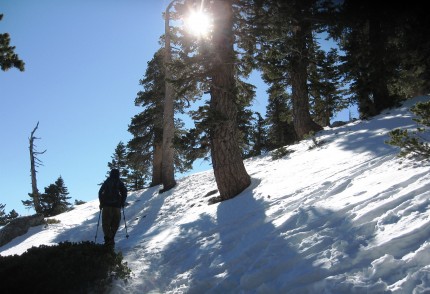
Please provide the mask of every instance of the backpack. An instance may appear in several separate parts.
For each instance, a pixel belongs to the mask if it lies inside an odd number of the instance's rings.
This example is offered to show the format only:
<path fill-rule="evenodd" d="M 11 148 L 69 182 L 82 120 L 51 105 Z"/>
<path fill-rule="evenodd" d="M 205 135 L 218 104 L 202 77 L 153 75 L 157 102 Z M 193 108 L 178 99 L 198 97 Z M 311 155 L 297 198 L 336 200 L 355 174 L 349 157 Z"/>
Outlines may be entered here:
<path fill-rule="evenodd" d="M 110 179 L 107 179 L 105 183 L 105 187 L 103 193 L 103 201 L 104 205 L 108 205 L 119 206 L 121 202 L 121 196 L 119 186 L 119 180 L 117 180 L 109 178 Z"/>

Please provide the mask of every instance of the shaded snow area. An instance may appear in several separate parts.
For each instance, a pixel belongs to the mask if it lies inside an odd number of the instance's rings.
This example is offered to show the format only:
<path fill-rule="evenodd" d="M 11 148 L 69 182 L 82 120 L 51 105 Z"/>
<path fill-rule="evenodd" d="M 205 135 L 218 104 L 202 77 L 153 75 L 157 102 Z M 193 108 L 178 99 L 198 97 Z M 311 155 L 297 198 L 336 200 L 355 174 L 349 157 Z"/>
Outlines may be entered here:
<path fill-rule="evenodd" d="M 334 129 L 327 128 L 317 134 L 316 139 L 321 145 L 314 148 L 313 140 L 303 141 L 287 148 L 293 152 L 281 159 L 273 160 L 270 155 L 245 160 L 246 169 L 252 178 L 252 185 L 233 199 L 208 206 L 208 193 L 217 189 L 212 170 L 201 172 L 178 180 L 175 188 L 162 194 L 158 193 L 161 186 L 129 193 L 125 215 L 129 238 L 127 238 L 123 219 L 116 240 L 116 249 L 121 251 L 134 274 L 128 282 L 116 281 L 110 293 L 430 293 L 430 164 L 425 161 L 402 160 L 397 157 L 399 149 L 383 143 L 389 139 L 388 132 L 395 128 L 417 129 L 409 108 L 419 101 L 429 101 L 429 96 L 410 99 L 400 107 L 386 112 L 368 121 L 356 121 Z M 72 211 L 56 216 L 60 223 L 32 228 L 29 232 L 0 248 L 1 255 L 21 254 L 31 247 L 65 241 L 78 242 L 95 238 L 99 213 L 97 195 L 95 200 L 78 206 Z M 103 235 L 100 225 L 96 242 L 102 243 Z"/>

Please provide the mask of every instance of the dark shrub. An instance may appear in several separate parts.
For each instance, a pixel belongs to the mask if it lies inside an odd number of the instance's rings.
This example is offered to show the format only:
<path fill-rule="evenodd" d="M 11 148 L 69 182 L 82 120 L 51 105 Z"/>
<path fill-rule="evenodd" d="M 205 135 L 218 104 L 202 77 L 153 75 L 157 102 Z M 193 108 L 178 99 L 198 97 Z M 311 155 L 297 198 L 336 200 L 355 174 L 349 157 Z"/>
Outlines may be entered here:
<path fill-rule="evenodd" d="M 2 293 L 87 293 L 91 292 L 98 293 L 103 293 L 111 283 L 113 279 L 121 279 L 125 280 L 130 277 L 131 272 L 126 263 L 122 263 L 122 254 L 115 252 L 112 248 L 89 241 L 79 243 L 63 242 L 53 246 L 48 246 L 44 245 L 31 248 L 21 255 L 5 256 L 0 256 L 0 275 L 2 279 L 1 287 Z"/>

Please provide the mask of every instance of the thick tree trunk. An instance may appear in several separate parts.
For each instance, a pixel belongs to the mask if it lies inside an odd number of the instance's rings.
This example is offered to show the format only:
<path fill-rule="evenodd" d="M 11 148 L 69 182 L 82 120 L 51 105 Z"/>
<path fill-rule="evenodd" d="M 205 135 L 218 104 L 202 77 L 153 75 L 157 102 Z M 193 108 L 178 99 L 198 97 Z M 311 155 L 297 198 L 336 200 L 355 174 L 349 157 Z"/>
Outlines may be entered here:
<path fill-rule="evenodd" d="M 245 169 L 237 139 L 237 126 L 236 122 L 237 112 L 237 107 L 235 101 L 235 91 L 233 34 L 232 30 L 233 24 L 233 13 L 231 0 L 218 0 L 214 2 L 214 11 L 215 19 L 213 39 L 214 53 L 210 108 L 211 114 L 216 121 L 210 135 L 212 161 L 215 177 L 220 194 L 221 200 L 226 200 L 232 198 L 237 195 L 250 185 L 250 178 Z"/>
<path fill-rule="evenodd" d="M 291 63 L 292 67 L 291 73 L 292 98 L 293 106 L 293 121 L 295 130 L 299 139 L 303 139 L 305 135 L 309 134 L 311 132 L 322 130 L 322 127 L 315 123 L 312 119 L 309 110 L 309 97 L 307 83 L 307 77 L 308 79 L 307 70 L 309 61 L 308 58 L 309 55 L 307 47 L 308 39 L 311 33 L 311 29 L 310 24 L 306 22 L 301 22 L 296 29 L 294 39 L 294 44 L 296 47 L 296 52 Z"/>

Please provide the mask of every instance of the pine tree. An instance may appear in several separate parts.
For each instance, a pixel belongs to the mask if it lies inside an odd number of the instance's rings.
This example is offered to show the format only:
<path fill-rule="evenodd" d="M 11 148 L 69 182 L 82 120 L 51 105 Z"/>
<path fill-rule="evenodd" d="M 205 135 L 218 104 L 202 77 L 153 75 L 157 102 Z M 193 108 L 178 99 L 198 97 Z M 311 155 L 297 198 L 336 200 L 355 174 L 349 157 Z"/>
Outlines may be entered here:
<path fill-rule="evenodd" d="M 245 142 L 246 135 L 238 130 L 240 123 L 243 131 L 247 128 L 243 123 L 245 119 L 241 120 L 241 115 L 247 116 L 248 114 L 244 109 L 249 103 L 249 94 L 253 95 L 253 88 L 240 80 L 241 75 L 249 74 L 249 69 L 239 67 L 238 58 L 234 50 L 234 28 L 233 24 L 236 11 L 233 1 L 224 0 L 205 3 L 205 8 L 208 13 L 214 16 L 213 30 L 208 38 L 193 39 L 186 31 L 179 31 L 181 36 L 178 40 L 182 50 L 179 55 L 180 67 L 193 69 L 185 71 L 185 78 L 180 80 L 193 85 L 197 84 L 199 90 L 210 94 L 210 99 L 196 111 L 191 114 L 197 120 L 196 127 L 182 136 L 181 144 L 190 146 L 190 150 L 186 156 L 187 160 L 201 156 L 206 156 L 209 145 L 210 155 L 221 200 L 229 199 L 235 196 L 250 184 L 250 178 L 243 165 L 241 143 Z M 186 15 L 193 1 L 186 1 L 182 4 L 178 3 L 175 8 L 179 17 Z M 193 144 L 199 141 L 201 142 L 200 147 Z"/>
<path fill-rule="evenodd" d="M 291 106 L 291 97 L 282 87 L 271 86 L 269 89 L 269 102 L 267 106 L 266 115 L 268 130 L 268 141 L 267 146 L 268 150 L 271 150 L 279 148 L 283 146 L 293 144 L 298 138 L 294 129 Z"/>
<path fill-rule="evenodd" d="M 399 157 L 410 157 L 421 160 L 423 159 L 430 160 L 430 140 L 423 134 L 428 133 L 430 125 L 430 102 L 421 102 L 416 104 L 409 110 L 417 116 L 412 119 L 418 123 L 417 131 L 412 131 L 397 129 L 390 131 L 390 139 L 385 142 L 387 144 L 400 147 Z"/>
<path fill-rule="evenodd" d="M 210 146 L 209 137 L 210 121 L 208 120 L 209 116 L 209 106 L 207 101 L 204 105 L 199 107 L 197 110 L 189 112 L 191 117 L 194 121 L 195 127 L 188 130 L 182 133 L 176 144 L 178 145 L 181 150 L 183 150 L 184 157 L 187 162 L 192 163 L 198 159 L 203 159 L 210 162 Z"/>
<path fill-rule="evenodd" d="M 263 72 L 263 80 L 270 85 L 281 87 L 286 91 L 291 93 L 293 118 L 293 122 L 296 134 L 299 138 L 303 138 L 306 134 L 320 130 L 323 128 L 313 121 L 310 112 L 308 85 L 308 69 L 311 58 L 310 47 L 314 41 L 312 36 L 314 31 L 321 29 L 326 19 L 322 17 L 322 11 L 328 10 L 323 6 L 324 1 L 281 1 L 277 0 L 261 1 L 240 1 L 247 12 L 247 17 L 243 31 L 254 37 L 254 41 L 246 36 L 242 42 L 246 50 L 247 60 Z"/>
<path fill-rule="evenodd" d="M 0 226 L 3 226 L 7 224 L 11 221 L 19 216 L 19 215 L 14 209 L 7 214 L 5 213 L 5 209 L 4 211 L 6 205 L 4 204 L 0 204 Z"/>
<path fill-rule="evenodd" d="M 153 58 L 148 64 L 144 78 L 140 80 L 140 85 L 144 86 L 144 90 L 139 91 L 135 100 L 135 105 L 143 108 L 142 112 L 134 116 L 129 126 L 128 131 L 134 136 L 127 144 L 129 151 L 128 159 L 129 166 L 136 166 L 133 169 L 139 174 L 144 175 L 145 178 L 152 178 L 151 186 L 162 184 L 162 152 L 164 92 L 164 74 L 163 51 L 160 50 L 155 53 Z M 194 91 L 195 87 L 186 82 L 177 82 L 184 75 L 179 72 L 178 63 L 176 67 L 172 67 L 172 83 L 176 93 L 179 95 L 175 97 L 174 108 L 176 112 L 183 112 L 186 105 L 183 101 L 193 100 L 193 94 L 189 94 Z M 177 146 L 178 139 L 182 133 L 183 123 L 178 117 L 175 121 L 174 144 L 174 163 L 175 171 L 184 171 L 191 168 L 192 163 L 188 162 L 183 158 L 184 150 Z"/>
<path fill-rule="evenodd" d="M 250 140 L 251 144 L 249 154 L 248 152 L 247 157 L 252 157 L 261 155 L 269 150 L 268 141 L 268 137 L 267 135 L 268 129 L 266 121 L 258 111 L 253 115 L 257 118 L 253 118 L 254 123 L 251 130 L 250 135 L 251 139 Z"/>
<path fill-rule="evenodd" d="M 71 197 L 67 197 L 69 193 L 67 188 L 64 183 L 64 181 L 61 176 L 54 182 L 56 183 L 52 184 L 45 188 L 45 193 L 42 194 L 40 198 L 41 207 L 42 207 L 41 213 L 48 217 L 57 215 L 62 213 L 68 211 L 71 205 L 68 201 Z"/>
<path fill-rule="evenodd" d="M 331 120 L 335 114 L 349 105 L 348 99 L 342 97 L 344 96 L 342 77 L 339 68 L 339 57 L 336 49 L 332 49 L 327 52 L 320 50 L 317 45 L 313 54 L 314 56 L 314 62 L 310 62 L 309 73 L 309 89 L 311 105 L 311 112 L 314 119 L 318 124 L 324 127 L 329 126 Z"/>
<path fill-rule="evenodd" d="M 338 40 L 341 49 L 345 54 L 343 58 L 343 72 L 350 82 L 352 99 L 357 103 L 361 118 L 368 118 L 379 113 L 383 110 L 395 106 L 404 97 L 410 97 L 420 93 L 426 93 L 426 89 L 429 89 L 429 58 L 430 54 L 428 36 L 429 30 L 428 19 L 419 2 L 413 1 L 404 6 L 402 2 L 391 3 L 387 5 L 379 5 L 369 1 L 362 1 L 344 0 L 336 17 L 337 22 L 330 26 L 330 35 Z"/>
<path fill-rule="evenodd" d="M 115 149 L 114 153 L 111 157 L 111 162 L 108 163 L 108 168 L 110 169 L 106 172 L 108 177 L 110 173 L 110 170 L 114 169 L 118 169 L 120 172 L 120 178 L 125 182 L 123 183 L 127 183 L 128 173 L 129 173 L 128 169 L 127 158 L 127 149 L 125 144 L 121 141 L 120 141 Z"/>
<path fill-rule="evenodd" d="M 423 8 L 421 1 L 411 1 L 406 5 L 396 10 L 398 14 L 392 18 L 396 25 L 395 33 L 391 38 L 391 43 L 396 44 L 398 52 L 396 59 L 398 65 L 397 74 L 392 80 L 389 86 L 390 91 L 397 94 L 401 97 L 412 97 L 429 93 L 430 87 L 430 41 L 428 37 L 430 34 L 430 27 L 427 10 Z"/>
<path fill-rule="evenodd" d="M 147 167 L 144 167 L 138 163 L 139 161 L 134 162 L 136 158 L 129 153 L 127 156 L 129 171 L 126 181 L 128 189 L 133 191 L 137 191 L 138 190 L 143 189 L 146 183 L 147 175 Z"/>
<path fill-rule="evenodd" d="M 253 116 L 253 111 L 245 108 L 238 108 L 237 120 L 238 136 L 237 140 L 241 151 L 241 158 L 249 158 L 253 144 L 253 132 L 254 128 L 255 120 Z"/>
<path fill-rule="evenodd" d="M 218 15 L 214 22 L 214 30 L 212 39 L 214 50 L 212 64 L 213 64 L 211 77 L 212 83 L 210 92 L 211 96 L 211 100 L 209 105 L 211 114 L 216 116 L 215 122 L 210 131 L 211 156 L 214 173 L 221 199 L 226 200 L 234 197 L 244 190 L 250 184 L 251 180 L 244 166 L 237 138 L 237 106 L 235 103 L 235 95 L 237 95 L 237 90 L 235 86 L 234 63 L 235 59 L 234 46 L 233 23 L 233 5 L 231 0 L 220 0 L 213 3 L 213 15 Z"/>
<path fill-rule="evenodd" d="M 210 103 L 208 100 L 205 105 L 200 107 L 194 111 L 190 111 L 190 114 L 195 123 L 195 127 L 185 132 L 182 132 L 181 138 L 177 140 L 176 146 L 181 150 L 187 164 L 192 164 L 196 159 L 201 158 L 209 161 L 210 145 L 209 134 L 214 124 L 216 124 L 216 116 L 210 114 Z M 243 81 L 237 77 L 236 82 L 238 91 L 236 100 L 237 110 L 237 117 L 236 122 L 237 130 L 237 141 L 241 150 L 242 158 L 246 158 L 250 156 L 251 148 L 254 143 L 253 138 L 254 131 L 253 120 L 254 122 L 253 113 L 250 109 L 251 103 L 255 95 L 254 86 Z"/>
<path fill-rule="evenodd" d="M 19 217 L 19 215 L 13 208 L 6 217 L 8 222 L 10 222 L 10 221 Z"/>
<path fill-rule="evenodd" d="M 182 139 L 182 143 L 191 147 L 186 158 L 194 158 L 198 156 L 207 156 L 208 145 L 210 149 L 210 156 L 214 170 L 215 176 L 222 200 L 232 198 L 242 191 L 251 181 L 243 165 L 242 156 L 247 154 L 250 127 L 247 126 L 246 117 L 250 117 L 250 113 L 245 109 L 251 102 L 247 99 L 255 95 L 252 85 L 247 85 L 241 79 L 247 77 L 253 68 L 247 63 L 241 62 L 241 53 L 237 54 L 234 48 L 234 39 L 239 32 L 241 9 L 236 1 L 215 1 L 205 3 L 204 8 L 210 15 L 215 16 L 213 28 L 209 38 L 194 39 L 187 38 L 187 32 L 181 32 L 184 37 L 180 39 L 180 45 L 182 49 L 181 59 L 185 65 L 193 70 L 191 75 L 186 75 L 189 81 L 197 81 L 200 89 L 210 95 L 210 100 L 205 102 L 198 110 L 192 113 L 193 118 L 197 119 L 195 128 L 190 130 Z M 176 9 L 179 16 L 185 15 L 188 11 L 192 1 L 186 1 L 181 5 L 177 4 Z"/>
<path fill-rule="evenodd" d="M 194 121 L 195 127 L 188 130 L 180 132 L 180 138 L 177 139 L 175 146 L 180 149 L 187 164 L 191 164 L 197 159 L 202 158 L 206 160 L 210 160 L 210 145 L 209 134 L 213 126 L 216 122 L 217 116 L 212 113 L 210 109 L 210 101 L 205 101 L 205 104 L 197 109 L 189 111 L 190 116 Z M 252 138 L 254 130 L 252 124 L 254 120 L 253 113 L 250 109 L 253 100 L 255 96 L 255 86 L 243 81 L 243 78 L 248 74 L 240 72 L 240 69 L 235 69 L 235 87 L 236 91 L 235 103 L 237 110 L 237 117 L 235 123 L 238 130 L 237 135 L 237 139 L 241 152 L 243 158 L 249 157 L 250 148 L 253 144 Z M 194 59 L 195 62 L 201 62 L 199 59 Z"/>
<path fill-rule="evenodd" d="M 6 71 L 12 68 L 16 68 L 22 72 L 24 69 L 25 63 L 21 60 L 20 60 L 18 55 L 14 52 L 15 48 L 14 46 L 10 46 L 10 35 L 7 33 L 2 33 L 4 34 L 0 34 L 0 66 L 3 71 Z M 0 22 L 2 19 L 4 14 L 0 14 Z"/>
<path fill-rule="evenodd" d="M 251 103 L 255 96 L 255 86 L 243 81 L 240 77 L 240 74 L 235 74 L 235 79 L 237 91 L 236 99 L 237 99 L 236 105 L 237 109 L 237 117 L 236 122 L 238 130 L 238 138 L 239 146 L 241 150 L 242 158 L 246 158 L 250 157 L 251 150 L 254 143 L 253 138 L 254 125 L 253 124 L 254 120 L 253 116 L 254 114 L 252 110 L 250 109 Z"/>
<path fill-rule="evenodd" d="M 158 50 L 154 55 L 151 61 L 149 61 L 144 78 L 140 80 L 139 84 L 144 87 L 144 91 L 139 91 L 135 100 L 135 105 L 143 107 L 143 111 L 133 117 L 129 126 L 128 130 L 134 137 L 128 142 L 127 146 L 129 150 L 129 161 L 133 161 L 136 166 L 136 170 L 139 170 L 148 177 L 152 178 L 150 186 L 155 186 L 162 183 L 162 150 L 163 120 L 164 80 L 163 50 Z"/>

